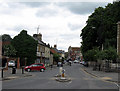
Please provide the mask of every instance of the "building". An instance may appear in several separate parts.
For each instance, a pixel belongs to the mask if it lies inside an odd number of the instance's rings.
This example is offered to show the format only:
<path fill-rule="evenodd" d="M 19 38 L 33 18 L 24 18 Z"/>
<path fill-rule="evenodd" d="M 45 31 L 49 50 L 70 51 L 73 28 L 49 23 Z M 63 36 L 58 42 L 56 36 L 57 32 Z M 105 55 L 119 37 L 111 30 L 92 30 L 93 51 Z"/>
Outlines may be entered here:
<path fill-rule="evenodd" d="M 34 34 L 33 37 L 37 42 L 38 40 L 37 51 L 37 56 L 36 63 L 46 63 L 44 62 L 45 56 L 45 44 L 42 40 L 42 34 L 38 33 L 40 34 Z"/>
<path fill-rule="evenodd" d="M 50 65 L 53 65 L 53 54 L 50 50 Z"/>
<path fill-rule="evenodd" d="M 65 58 L 65 51 L 63 50 L 58 50 L 58 54 L 63 58 Z"/>
<path fill-rule="evenodd" d="M 49 66 L 51 64 L 50 61 L 50 45 L 48 44 L 47 46 L 45 43 L 45 62 L 46 66 Z"/>
<path fill-rule="evenodd" d="M 57 62 L 54 60 L 53 61 L 54 64 L 58 64 L 56 63 L 59 61 L 64 61 L 65 55 L 65 54 L 64 50 L 59 50 L 57 49 L 57 45 L 53 45 L 55 46 L 51 48 L 51 53 L 56 54 L 58 54 L 60 56 L 59 59 Z"/>
<path fill-rule="evenodd" d="M 37 56 L 36 63 L 44 63 L 46 67 L 47 66 L 48 66 L 53 63 L 53 62 L 52 58 L 53 60 L 52 56 L 53 57 L 51 53 L 50 52 L 50 45 L 48 44 L 49 45 L 45 45 L 47 44 L 42 41 L 42 34 L 38 33 L 40 34 L 34 34 L 33 37 L 37 42 L 38 40 L 37 51 Z"/>
<path fill-rule="evenodd" d="M 73 47 L 69 46 L 68 51 L 68 59 L 71 59 L 72 61 L 77 60 L 81 60 L 82 59 L 82 55 L 81 52 L 80 47 Z"/>
<path fill-rule="evenodd" d="M 57 49 L 57 45 L 54 45 L 54 48 L 52 48 L 52 52 L 57 54 L 61 56 L 59 57 L 65 58 L 65 51 L 63 50 L 59 50 Z"/>

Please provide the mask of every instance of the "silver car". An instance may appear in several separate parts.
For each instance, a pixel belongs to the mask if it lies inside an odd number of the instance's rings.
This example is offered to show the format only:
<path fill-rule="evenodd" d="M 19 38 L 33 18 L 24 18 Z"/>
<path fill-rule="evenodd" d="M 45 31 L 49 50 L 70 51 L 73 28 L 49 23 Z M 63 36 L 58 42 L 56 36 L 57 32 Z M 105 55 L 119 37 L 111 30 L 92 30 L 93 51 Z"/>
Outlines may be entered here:
<path fill-rule="evenodd" d="M 10 60 L 8 63 L 8 66 L 11 67 L 15 67 L 15 61 L 14 60 Z"/>

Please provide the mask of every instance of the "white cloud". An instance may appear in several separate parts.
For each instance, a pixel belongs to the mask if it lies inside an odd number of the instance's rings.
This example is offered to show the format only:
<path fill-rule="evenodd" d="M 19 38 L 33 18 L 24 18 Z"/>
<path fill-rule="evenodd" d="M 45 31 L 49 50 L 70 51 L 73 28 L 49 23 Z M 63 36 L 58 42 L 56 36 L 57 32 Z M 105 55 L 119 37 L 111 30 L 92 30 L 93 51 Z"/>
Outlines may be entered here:
<path fill-rule="evenodd" d="M 85 25 L 85 23 L 87 19 L 90 14 L 89 13 L 87 14 L 82 15 L 71 12 L 69 9 L 60 6 L 55 3 L 47 3 L 47 4 L 37 3 L 37 6 L 35 7 L 36 4 L 33 5 L 34 7 L 27 5 L 27 3 L 0 3 L 0 32 L 3 34 L 9 34 L 13 37 L 17 35 L 23 29 L 27 30 L 28 32 L 28 34 L 32 35 L 36 33 L 37 33 L 37 29 L 38 25 L 40 25 L 40 29 L 39 32 L 41 32 L 43 36 L 43 41 L 47 43 L 50 43 L 52 46 L 57 43 L 58 49 L 62 48 L 63 49 L 67 51 L 67 50 L 70 45 L 73 46 L 80 46 L 80 41 L 81 43 L 80 36 L 81 30 Z M 40 6 L 38 5 L 40 4 Z"/>

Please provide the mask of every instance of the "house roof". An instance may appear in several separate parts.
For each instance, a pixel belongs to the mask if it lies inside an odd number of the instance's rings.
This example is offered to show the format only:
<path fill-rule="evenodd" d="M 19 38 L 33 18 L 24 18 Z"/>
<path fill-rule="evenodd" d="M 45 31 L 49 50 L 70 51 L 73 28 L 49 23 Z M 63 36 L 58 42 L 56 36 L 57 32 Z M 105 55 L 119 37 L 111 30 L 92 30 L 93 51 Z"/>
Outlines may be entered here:
<path fill-rule="evenodd" d="M 52 48 L 51 51 L 53 53 L 64 54 L 64 51 L 63 50 L 59 50 L 55 48 Z"/>
<path fill-rule="evenodd" d="M 80 50 L 80 47 L 72 47 L 71 46 L 72 50 L 77 50 L 75 51 Z"/>
<path fill-rule="evenodd" d="M 33 37 L 37 42 L 38 40 L 38 43 L 46 47 L 50 48 L 50 47 L 49 43 L 48 45 L 42 41 L 37 39 L 38 38 Z"/>
<path fill-rule="evenodd" d="M 34 38 L 37 42 L 38 40 L 38 43 L 45 46 L 45 43 L 44 42 L 37 39 L 38 38 L 33 37 L 33 40 Z"/>
<path fill-rule="evenodd" d="M 49 50 L 54 54 L 54 53 L 58 53 L 53 49 Z"/>
<path fill-rule="evenodd" d="M 70 45 L 69 49 L 71 49 L 73 51 L 80 51 L 80 47 L 71 47 Z"/>

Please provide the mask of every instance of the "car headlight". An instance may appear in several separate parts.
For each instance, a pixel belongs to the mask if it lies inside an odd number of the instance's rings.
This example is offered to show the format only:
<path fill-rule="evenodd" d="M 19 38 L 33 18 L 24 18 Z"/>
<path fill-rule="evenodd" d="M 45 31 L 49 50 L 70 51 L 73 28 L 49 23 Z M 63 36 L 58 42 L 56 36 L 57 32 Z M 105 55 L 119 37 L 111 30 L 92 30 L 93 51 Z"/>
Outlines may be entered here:
<path fill-rule="evenodd" d="M 28 66 L 24 67 L 27 68 L 28 68 Z"/>

